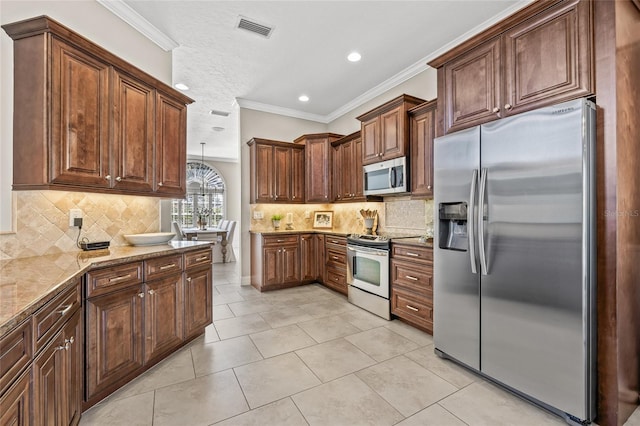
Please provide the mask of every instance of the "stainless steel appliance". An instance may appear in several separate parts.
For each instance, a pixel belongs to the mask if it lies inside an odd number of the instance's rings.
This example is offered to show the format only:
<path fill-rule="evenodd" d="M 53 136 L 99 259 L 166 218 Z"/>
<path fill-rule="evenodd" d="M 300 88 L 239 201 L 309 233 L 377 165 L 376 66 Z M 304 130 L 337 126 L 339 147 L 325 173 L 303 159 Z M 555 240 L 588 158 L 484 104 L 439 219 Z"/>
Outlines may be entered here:
<path fill-rule="evenodd" d="M 376 235 L 365 235 L 353 234 L 347 237 L 347 267 L 348 301 L 385 319 L 390 320 L 389 254 L 390 243 L 388 237 Z"/>
<path fill-rule="evenodd" d="M 458 361 L 572 422 L 591 421 L 595 416 L 595 216 L 594 173 L 595 105 L 587 100 L 580 99 L 529 112 L 437 138 L 434 147 L 436 225 L 434 255 L 434 341 L 437 354 Z"/>
<path fill-rule="evenodd" d="M 408 175 L 407 170 L 406 157 L 402 157 L 371 164 L 363 167 L 364 179 L 364 195 L 386 195 L 407 192 L 407 179 Z"/>

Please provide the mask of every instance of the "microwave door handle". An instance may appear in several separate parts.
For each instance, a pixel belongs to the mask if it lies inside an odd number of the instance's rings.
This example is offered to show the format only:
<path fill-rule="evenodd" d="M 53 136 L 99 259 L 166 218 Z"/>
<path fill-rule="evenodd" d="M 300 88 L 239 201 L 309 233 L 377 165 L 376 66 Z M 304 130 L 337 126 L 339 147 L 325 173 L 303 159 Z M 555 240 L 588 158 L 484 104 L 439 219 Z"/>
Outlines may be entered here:
<path fill-rule="evenodd" d="M 396 186 L 396 173 L 395 171 L 396 167 L 390 167 L 389 170 L 389 187 L 391 188 L 395 188 Z"/>

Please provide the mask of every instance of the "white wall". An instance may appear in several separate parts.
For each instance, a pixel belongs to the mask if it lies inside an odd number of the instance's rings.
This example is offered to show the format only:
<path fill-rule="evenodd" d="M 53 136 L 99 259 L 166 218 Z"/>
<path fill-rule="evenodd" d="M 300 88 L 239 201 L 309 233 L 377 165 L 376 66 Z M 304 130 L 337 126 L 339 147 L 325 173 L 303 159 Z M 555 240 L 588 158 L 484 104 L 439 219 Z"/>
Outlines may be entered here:
<path fill-rule="evenodd" d="M 242 108 L 240 115 L 241 184 L 241 203 L 240 228 L 241 268 L 242 284 L 249 284 L 250 276 L 250 238 L 249 234 L 250 224 L 250 203 L 249 197 L 250 179 L 249 148 L 245 143 L 254 137 L 291 142 L 296 138 L 304 134 L 328 132 L 325 124 Z"/>
<path fill-rule="evenodd" d="M 0 23 L 5 24 L 42 15 L 46 15 L 68 27 L 167 84 L 171 84 L 172 73 L 171 52 L 166 52 L 95 1 L 28 1 L 24 0 L 14 1 L 0 0 Z M 13 209 L 11 201 L 11 188 L 13 168 L 12 162 L 13 152 L 12 145 L 13 133 L 12 129 L 13 111 L 13 41 L 4 31 L 0 31 L 0 232 L 15 232 L 12 222 Z"/>

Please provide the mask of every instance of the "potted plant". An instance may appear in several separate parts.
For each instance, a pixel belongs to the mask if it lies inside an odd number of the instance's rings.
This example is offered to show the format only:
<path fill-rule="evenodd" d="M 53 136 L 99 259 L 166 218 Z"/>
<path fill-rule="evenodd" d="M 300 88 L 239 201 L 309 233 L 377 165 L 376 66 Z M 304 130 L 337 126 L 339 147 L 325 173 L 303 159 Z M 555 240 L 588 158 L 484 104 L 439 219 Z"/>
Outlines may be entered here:
<path fill-rule="evenodd" d="M 283 216 L 280 214 L 275 214 L 271 216 L 271 218 L 272 222 L 275 229 L 279 229 L 281 220 L 282 220 Z"/>

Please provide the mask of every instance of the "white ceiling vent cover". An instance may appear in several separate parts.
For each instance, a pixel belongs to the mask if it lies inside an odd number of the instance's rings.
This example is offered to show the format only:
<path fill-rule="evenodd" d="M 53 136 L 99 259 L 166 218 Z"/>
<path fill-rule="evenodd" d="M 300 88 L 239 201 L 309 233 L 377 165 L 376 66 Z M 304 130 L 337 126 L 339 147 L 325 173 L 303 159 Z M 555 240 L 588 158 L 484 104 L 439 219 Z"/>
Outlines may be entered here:
<path fill-rule="evenodd" d="M 257 22 L 249 18 L 240 15 L 236 27 L 242 29 L 255 33 L 269 39 L 274 29 L 274 28 Z"/>

